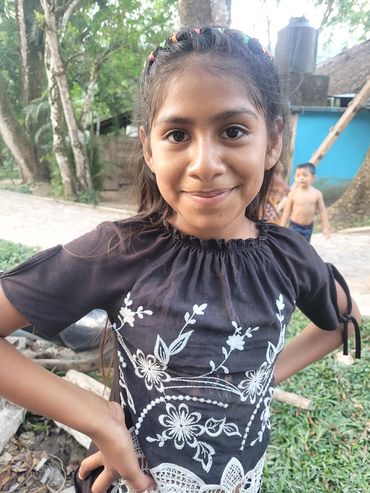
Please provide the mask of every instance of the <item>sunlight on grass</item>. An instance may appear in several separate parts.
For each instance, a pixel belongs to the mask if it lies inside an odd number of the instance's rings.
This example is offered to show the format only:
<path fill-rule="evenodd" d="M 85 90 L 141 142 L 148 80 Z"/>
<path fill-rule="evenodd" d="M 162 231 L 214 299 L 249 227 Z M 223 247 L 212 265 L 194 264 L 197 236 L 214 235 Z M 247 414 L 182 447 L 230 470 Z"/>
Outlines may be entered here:
<path fill-rule="evenodd" d="M 370 338 L 370 320 L 362 325 L 363 357 L 350 367 L 343 366 L 336 361 L 334 352 L 283 383 L 280 388 L 310 398 L 313 402 L 313 410 L 303 411 L 273 400 L 272 411 L 272 434 L 265 467 L 262 493 L 285 493 L 289 492 L 320 493 L 365 493 L 370 483 L 370 470 L 368 464 L 368 441 L 370 406 L 370 396 L 368 361 L 369 356 L 368 345 Z M 308 321 L 298 310 L 294 315 L 288 331 L 290 337 L 301 330 Z"/>

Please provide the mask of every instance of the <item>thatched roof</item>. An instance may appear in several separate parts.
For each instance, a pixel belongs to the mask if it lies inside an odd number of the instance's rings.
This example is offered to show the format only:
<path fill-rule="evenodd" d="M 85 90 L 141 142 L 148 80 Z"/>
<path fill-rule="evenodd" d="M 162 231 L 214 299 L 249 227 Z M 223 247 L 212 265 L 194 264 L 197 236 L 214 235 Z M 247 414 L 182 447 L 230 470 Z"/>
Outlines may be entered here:
<path fill-rule="evenodd" d="M 320 64 L 316 66 L 316 74 L 329 76 L 329 95 L 333 95 L 347 93 L 358 93 L 365 83 L 370 74 L 370 39 L 362 43 L 344 51 Z"/>

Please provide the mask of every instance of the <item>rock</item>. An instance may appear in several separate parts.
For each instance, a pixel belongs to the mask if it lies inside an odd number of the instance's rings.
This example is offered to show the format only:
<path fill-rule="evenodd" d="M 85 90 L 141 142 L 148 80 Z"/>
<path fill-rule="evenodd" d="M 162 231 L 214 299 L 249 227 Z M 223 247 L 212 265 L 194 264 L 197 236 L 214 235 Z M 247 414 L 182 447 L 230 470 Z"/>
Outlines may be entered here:
<path fill-rule="evenodd" d="M 350 366 L 354 364 L 354 360 L 352 356 L 350 355 L 344 355 L 343 353 L 339 352 L 337 353 L 336 354 L 336 358 L 337 362 L 341 364 L 346 366 Z"/>
<path fill-rule="evenodd" d="M 110 389 L 104 385 L 93 378 L 85 374 L 75 370 L 69 370 L 63 378 L 79 386 L 84 389 L 94 393 L 108 400 Z M 59 423 L 55 421 L 56 425 L 61 428 L 74 437 L 77 442 L 87 449 L 89 448 L 91 441 L 89 437 L 63 424 Z"/>
<path fill-rule="evenodd" d="M 16 432 L 24 420 L 25 414 L 26 413 L 25 409 L 19 407 L 11 403 L 4 399 L 0 399 L 0 454 L 4 447 L 10 439 Z"/>

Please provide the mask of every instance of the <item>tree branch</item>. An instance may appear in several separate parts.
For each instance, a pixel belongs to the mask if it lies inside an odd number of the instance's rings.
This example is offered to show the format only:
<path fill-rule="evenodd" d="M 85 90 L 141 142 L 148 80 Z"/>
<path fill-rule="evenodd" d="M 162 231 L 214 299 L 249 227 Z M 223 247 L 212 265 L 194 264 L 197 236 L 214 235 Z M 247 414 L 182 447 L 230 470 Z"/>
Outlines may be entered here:
<path fill-rule="evenodd" d="M 66 28 L 68 22 L 76 9 L 81 2 L 81 0 L 70 0 L 67 4 L 65 8 L 65 10 L 60 22 L 60 27 L 63 32 Z"/>
<path fill-rule="evenodd" d="M 94 91 L 96 83 L 99 70 L 102 64 L 114 53 L 122 46 L 119 44 L 115 44 L 105 50 L 94 62 L 91 69 L 89 81 L 83 108 L 79 121 L 81 128 L 85 128 L 88 122 L 88 119 L 91 112 L 91 108 L 94 96 Z"/>
<path fill-rule="evenodd" d="M 327 4 L 325 12 L 324 11 L 323 17 L 320 24 L 319 31 L 320 32 L 325 28 L 332 13 L 334 8 L 335 0 L 329 0 Z"/>

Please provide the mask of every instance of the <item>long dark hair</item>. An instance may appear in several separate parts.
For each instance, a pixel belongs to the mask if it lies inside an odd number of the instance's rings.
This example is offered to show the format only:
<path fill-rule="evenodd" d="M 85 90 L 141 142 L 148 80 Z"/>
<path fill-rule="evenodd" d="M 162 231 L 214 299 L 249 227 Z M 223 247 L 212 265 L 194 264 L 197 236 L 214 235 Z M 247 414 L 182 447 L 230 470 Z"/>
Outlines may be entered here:
<path fill-rule="evenodd" d="M 147 59 L 142 75 L 135 118 L 138 128 L 142 126 L 149 137 L 154 118 L 165 96 L 166 89 L 174 75 L 185 69 L 185 59 L 204 57 L 217 73 L 241 80 L 257 110 L 262 114 L 265 120 L 270 142 L 278 138 L 284 123 L 284 108 L 282 103 L 278 72 L 270 54 L 265 51 L 257 40 L 249 37 L 239 31 L 215 26 L 210 26 L 202 28 L 182 30 L 169 37 L 154 50 Z M 145 219 L 154 214 L 158 223 L 170 217 L 173 213 L 172 209 L 163 199 L 157 186 L 155 176 L 145 162 L 141 144 L 138 140 L 133 164 L 139 216 Z M 265 172 L 264 178 L 260 191 L 246 209 L 246 216 L 253 220 L 259 219 L 275 167 Z"/>

